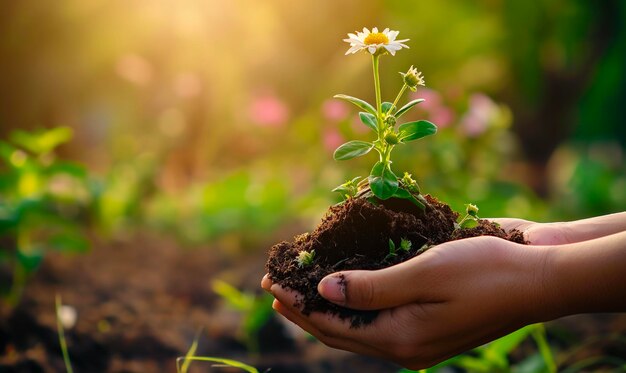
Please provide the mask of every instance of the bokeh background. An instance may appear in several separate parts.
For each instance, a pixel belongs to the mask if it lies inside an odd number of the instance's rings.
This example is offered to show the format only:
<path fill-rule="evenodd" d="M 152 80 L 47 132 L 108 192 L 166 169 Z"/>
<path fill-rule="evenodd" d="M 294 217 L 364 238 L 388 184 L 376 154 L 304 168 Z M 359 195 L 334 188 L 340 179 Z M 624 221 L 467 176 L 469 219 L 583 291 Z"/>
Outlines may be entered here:
<path fill-rule="evenodd" d="M 177 250 L 203 249 L 224 260 L 217 271 L 206 273 L 206 281 L 225 272 L 229 281 L 254 293 L 253 280 L 234 274 L 242 262 L 255 274 L 263 272 L 263 255 L 271 243 L 313 228 L 329 205 L 340 200 L 329 191 L 349 178 L 367 175 L 373 156 L 340 163 L 332 161 L 332 151 L 346 140 L 369 138 L 354 108 L 331 98 L 339 92 L 374 101 L 370 58 L 365 54 L 343 56 L 349 45 L 342 41 L 348 32 L 374 26 L 396 28 L 411 48 L 381 59 L 383 99 L 392 100 L 402 83 L 398 74 L 413 65 L 423 72 L 428 86 L 411 95 L 427 99 L 410 115 L 437 123 L 439 134 L 397 149 L 393 169 L 411 172 L 424 190 L 461 211 L 465 202 L 478 204 L 482 216 L 508 216 L 544 221 L 573 219 L 626 210 L 626 68 L 626 3 L 619 0 L 591 1 L 582 0 L 382 1 L 191 0 L 71 1 L 15 1 L 5 3 L 0 14 L 0 150 L 0 222 L 3 289 L 13 307 L 20 304 L 29 280 L 44 282 L 36 273 L 50 252 L 55 261 L 64 261 L 64 253 L 83 252 L 88 257 L 121 240 L 132 250 L 138 246 L 163 244 L 162 237 Z"/>

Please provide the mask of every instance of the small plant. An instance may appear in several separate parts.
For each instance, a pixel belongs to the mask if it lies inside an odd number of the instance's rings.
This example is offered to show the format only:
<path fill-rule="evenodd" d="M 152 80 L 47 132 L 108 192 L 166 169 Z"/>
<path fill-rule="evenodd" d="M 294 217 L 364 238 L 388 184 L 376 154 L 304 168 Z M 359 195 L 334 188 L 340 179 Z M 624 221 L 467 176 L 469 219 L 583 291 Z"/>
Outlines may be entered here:
<path fill-rule="evenodd" d="M 184 357 L 179 357 L 176 359 L 177 373 L 187 373 L 192 361 L 196 361 L 216 363 L 212 367 L 230 367 L 237 368 L 249 373 L 259 373 L 259 371 L 254 367 L 235 360 L 217 357 L 195 356 L 197 350 L 200 334 L 198 331 L 189 349 Z"/>
<path fill-rule="evenodd" d="M 308 266 L 312 264 L 315 258 L 315 250 L 309 251 L 311 252 L 307 251 L 304 250 L 299 253 L 297 258 L 296 259 L 297 262 L 299 267 L 303 267 Z"/>
<path fill-rule="evenodd" d="M 389 249 L 389 253 L 388 254 L 385 258 L 385 260 L 388 259 L 395 257 L 398 253 L 398 251 L 402 251 L 406 252 L 410 251 L 412 247 L 412 242 L 404 238 L 402 238 L 399 247 L 397 247 L 392 239 L 389 239 L 389 243 L 388 245 Z"/>
<path fill-rule="evenodd" d="M 83 166 L 58 159 L 55 154 L 55 149 L 72 138 L 72 129 L 65 127 L 28 132 L 19 130 L 11 133 L 8 141 L 0 140 L 0 241 L 3 249 L 0 253 L 0 267 L 8 268 L 12 279 L 10 285 L 0 284 L 0 294 L 9 305 L 17 305 L 28 277 L 37 270 L 47 252 L 53 250 L 67 253 L 87 251 L 90 245 L 84 231 L 85 216 L 88 212 L 92 197 L 88 188 L 89 181 L 88 174 Z"/>
<path fill-rule="evenodd" d="M 358 181 L 362 178 L 359 175 L 351 180 L 349 180 L 335 188 L 331 191 L 340 193 L 344 200 L 355 197 L 357 194 L 359 189 L 359 185 Z"/>
<path fill-rule="evenodd" d="M 478 225 L 479 218 L 478 213 L 479 209 L 476 205 L 469 203 L 471 204 L 466 204 L 466 215 L 456 224 L 456 228 L 459 229 L 472 228 Z"/>
<path fill-rule="evenodd" d="M 239 333 L 241 339 L 245 344 L 249 352 L 254 353 L 258 353 L 259 349 L 258 342 L 258 331 L 269 321 L 273 313 L 271 305 L 274 298 L 267 294 L 258 295 L 239 290 L 233 286 L 221 280 L 214 280 L 212 284 L 213 291 L 226 301 L 228 305 L 242 314 L 243 318 L 241 329 Z"/>
<path fill-rule="evenodd" d="M 407 174 L 402 178 L 398 178 L 391 168 L 392 161 L 391 154 L 395 147 L 436 133 L 437 127 L 431 122 L 424 120 L 415 121 L 399 124 L 398 122 L 403 115 L 425 99 L 414 99 L 398 109 L 397 105 L 406 90 L 416 91 L 418 86 L 424 86 L 425 82 L 421 73 L 411 66 L 406 73 L 401 73 L 403 84 L 393 102 L 382 102 L 379 72 L 379 58 L 387 54 L 395 55 L 396 51 L 407 47 L 404 43 L 409 39 L 395 40 L 399 32 L 385 29 L 380 33 L 376 27 L 371 30 L 364 28 L 363 32 L 349 33 L 349 39 L 343 39 L 351 45 L 346 54 L 364 51 L 371 54 L 372 60 L 376 101 L 375 106 L 363 100 L 351 96 L 340 94 L 333 97 L 351 102 L 364 112 L 359 113 L 360 121 L 375 133 L 376 139 L 370 142 L 357 140 L 353 140 L 343 144 L 336 149 L 333 156 L 335 160 L 346 160 L 365 155 L 374 150 L 379 154 L 378 160 L 373 166 L 367 181 L 372 195 L 381 200 L 385 200 L 393 197 L 410 200 L 423 210 L 428 203 L 420 194 L 418 184 Z M 342 194 L 345 199 L 357 195 L 355 184 L 357 177 L 334 189 Z"/>

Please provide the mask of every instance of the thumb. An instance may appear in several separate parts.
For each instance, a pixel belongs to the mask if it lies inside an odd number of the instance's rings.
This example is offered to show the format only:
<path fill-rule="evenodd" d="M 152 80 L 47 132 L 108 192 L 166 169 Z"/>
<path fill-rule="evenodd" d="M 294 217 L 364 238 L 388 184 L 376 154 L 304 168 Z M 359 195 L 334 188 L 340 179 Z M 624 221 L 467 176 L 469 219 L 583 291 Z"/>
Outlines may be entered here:
<path fill-rule="evenodd" d="M 422 283 L 419 279 L 421 275 L 419 267 L 413 259 L 391 267 L 373 271 L 361 270 L 344 271 L 331 274 L 323 278 L 318 285 L 318 293 L 330 302 L 349 308 L 361 310 L 372 310 L 389 308 L 413 302 L 423 297 L 420 293 L 423 288 Z"/>

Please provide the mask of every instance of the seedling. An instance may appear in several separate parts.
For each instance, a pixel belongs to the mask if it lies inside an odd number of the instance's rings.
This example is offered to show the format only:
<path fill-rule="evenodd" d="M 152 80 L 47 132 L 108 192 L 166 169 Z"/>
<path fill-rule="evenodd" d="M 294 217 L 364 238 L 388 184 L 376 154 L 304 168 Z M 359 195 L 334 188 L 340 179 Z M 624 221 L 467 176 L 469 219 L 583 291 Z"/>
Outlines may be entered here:
<path fill-rule="evenodd" d="M 402 238 L 399 247 L 397 247 L 392 239 L 389 239 L 389 247 L 389 252 L 385 259 L 386 260 L 394 257 L 397 256 L 399 251 L 403 251 L 406 252 L 410 251 L 412 247 L 412 242 L 404 238 Z"/>
<path fill-rule="evenodd" d="M 297 258 L 296 259 L 297 262 L 299 267 L 303 267 L 308 266 L 312 264 L 315 258 L 315 250 L 310 251 L 310 252 L 304 250 L 299 253 Z"/>
<path fill-rule="evenodd" d="M 213 291 L 226 301 L 229 306 L 241 313 L 243 317 L 241 329 L 238 332 L 242 341 L 244 342 L 249 352 L 254 353 L 258 353 L 259 349 L 258 342 L 258 334 L 260 330 L 269 320 L 272 316 L 272 312 L 271 304 L 274 298 L 267 294 L 259 295 L 249 292 L 241 291 L 233 286 L 221 280 L 214 280 L 212 284 Z"/>
<path fill-rule="evenodd" d="M 358 192 L 358 180 L 362 178 L 359 175 L 351 180 L 349 180 L 333 189 L 332 191 L 340 193 L 343 199 L 346 200 L 352 198 L 356 196 Z"/>
<path fill-rule="evenodd" d="M 457 225 L 455 229 L 475 228 L 478 224 L 479 218 L 478 213 L 479 209 L 476 205 L 469 203 L 471 204 L 466 204 L 466 214 Z"/>
<path fill-rule="evenodd" d="M 411 66 L 406 73 L 401 73 L 403 84 L 393 102 L 382 102 L 379 72 L 379 58 L 387 54 L 395 55 L 396 51 L 407 47 L 404 43 L 409 39 L 395 40 L 399 32 L 386 29 L 380 33 L 376 27 L 371 30 L 364 28 L 363 32 L 349 33 L 349 38 L 343 40 L 349 43 L 351 47 L 345 54 L 351 54 L 360 51 L 365 51 L 371 54 L 372 60 L 376 101 L 375 106 L 359 98 L 341 94 L 333 97 L 348 101 L 364 111 L 359 113 L 360 121 L 377 135 L 374 141 L 353 140 L 338 146 L 333 155 L 335 160 L 346 160 L 365 155 L 374 150 L 379 154 L 378 160 L 373 166 L 367 180 L 372 195 L 381 200 L 396 198 L 409 199 L 423 210 L 428 203 L 420 194 L 417 183 L 398 178 L 391 168 L 392 161 L 391 154 L 395 147 L 436 133 L 437 127 L 431 122 L 424 120 L 415 121 L 398 124 L 399 119 L 407 112 L 425 99 L 414 99 L 398 109 L 397 105 L 406 90 L 416 91 L 418 86 L 424 86 L 425 82 L 421 72 Z M 341 192 L 343 196 L 353 197 L 356 193 L 353 187 L 354 179 L 334 189 Z"/>

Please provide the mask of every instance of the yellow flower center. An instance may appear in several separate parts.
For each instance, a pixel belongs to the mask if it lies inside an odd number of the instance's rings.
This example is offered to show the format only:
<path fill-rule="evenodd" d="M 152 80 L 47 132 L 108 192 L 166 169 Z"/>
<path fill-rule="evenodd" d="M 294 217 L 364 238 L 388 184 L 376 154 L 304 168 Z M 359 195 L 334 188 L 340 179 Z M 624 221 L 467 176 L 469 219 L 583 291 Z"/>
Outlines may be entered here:
<path fill-rule="evenodd" d="M 380 44 L 388 44 L 389 40 L 387 36 L 383 33 L 378 32 L 380 33 L 371 33 L 364 38 L 364 43 L 367 45 Z"/>

